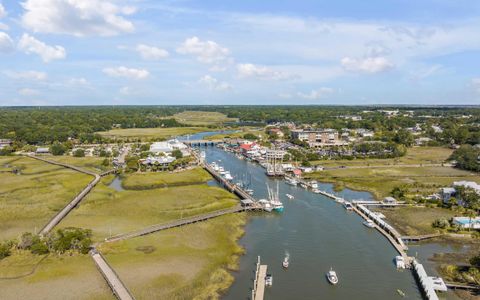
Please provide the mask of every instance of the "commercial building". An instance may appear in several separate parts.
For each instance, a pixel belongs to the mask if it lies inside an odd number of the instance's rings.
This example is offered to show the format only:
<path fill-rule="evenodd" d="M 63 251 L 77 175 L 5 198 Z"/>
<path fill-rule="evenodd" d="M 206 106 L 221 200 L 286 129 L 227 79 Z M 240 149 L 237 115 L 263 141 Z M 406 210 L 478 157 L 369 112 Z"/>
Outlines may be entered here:
<path fill-rule="evenodd" d="M 348 143 L 339 140 L 339 134 L 337 130 L 331 129 L 322 129 L 318 130 L 291 130 L 292 137 L 301 141 L 307 142 L 311 147 L 317 147 L 339 145 L 343 145 Z"/>

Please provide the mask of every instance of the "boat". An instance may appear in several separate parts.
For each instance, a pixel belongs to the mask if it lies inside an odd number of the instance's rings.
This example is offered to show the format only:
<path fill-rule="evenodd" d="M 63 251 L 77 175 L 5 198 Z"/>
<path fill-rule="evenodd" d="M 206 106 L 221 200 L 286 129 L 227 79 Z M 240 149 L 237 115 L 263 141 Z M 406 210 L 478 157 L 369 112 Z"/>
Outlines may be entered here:
<path fill-rule="evenodd" d="M 273 284 L 273 278 L 271 274 L 267 274 L 265 278 L 265 285 L 268 286 L 272 286 Z"/>
<path fill-rule="evenodd" d="M 313 193 L 320 194 L 321 192 L 321 190 L 316 188 L 316 189 L 311 190 L 313 191 Z"/>
<path fill-rule="evenodd" d="M 405 297 L 406 295 L 402 290 L 398 289 L 397 288 L 397 292 L 400 296 Z"/>
<path fill-rule="evenodd" d="M 338 278 L 336 272 L 331 268 L 329 272 L 327 272 L 326 276 L 328 281 L 332 284 L 335 285 L 338 283 Z"/>
<path fill-rule="evenodd" d="M 246 188 L 248 189 L 244 189 L 245 192 L 250 195 L 253 195 L 254 192 L 253 189 L 252 189 Z"/>
<path fill-rule="evenodd" d="M 303 188 L 307 189 L 309 187 L 304 183 L 302 183 L 299 185 Z"/>
<path fill-rule="evenodd" d="M 294 196 L 290 194 L 286 194 L 286 197 L 290 199 L 294 199 Z"/>
<path fill-rule="evenodd" d="M 318 183 L 315 181 L 310 181 L 309 183 L 311 188 L 316 189 L 318 189 Z"/>
<path fill-rule="evenodd" d="M 365 227 L 373 228 L 375 227 L 375 223 L 371 220 L 370 219 L 366 220 L 364 223 L 363 221 L 363 225 L 367 226 Z"/>
<path fill-rule="evenodd" d="M 277 212 L 282 212 L 284 211 L 284 207 L 282 203 L 279 198 L 278 190 L 279 186 L 277 181 L 277 188 L 276 192 L 271 189 L 267 183 L 267 189 L 269 197 L 269 201 L 272 207 L 272 211 L 273 210 Z"/>
<path fill-rule="evenodd" d="M 218 165 L 218 170 L 220 173 L 225 171 L 224 168 L 225 167 L 219 166 Z"/>
<path fill-rule="evenodd" d="M 403 256 L 399 256 L 401 255 L 395 257 L 395 261 L 397 269 L 404 269 L 406 268 L 405 261 L 403 257 Z"/>
<path fill-rule="evenodd" d="M 298 185 L 298 181 L 296 179 L 292 178 L 286 177 L 286 183 L 293 186 L 297 186 Z"/>
<path fill-rule="evenodd" d="M 204 159 L 206 158 L 206 152 L 205 151 L 201 151 L 200 156 L 203 160 Z"/>
<path fill-rule="evenodd" d="M 288 252 L 284 259 L 282 263 L 283 268 L 288 268 L 289 266 L 289 257 Z"/>
<path fill-rule="evenodd" d="M 233 178 L 229 171 L 226 171 L 224 175 L 225 179 L 231 181 L 229 180 L 233 180 Z"/>
<path fill-rule="evenodd" d="M 264 199 L 260 199 L 259 201 L 258 199 L 258 203 L 262 206 L 263 210 L 268 211 L 266 212 L 271 212 L 272 210 L 272 206 L 268 200 Z"/>
<path fill-rule="evenodd" d="M 353 206 L 350 202 L 346 201 L 344 201 L 344 205 L 343 203 L 345 209 L 351 211 L 349 210 L 353 210 Z"/>

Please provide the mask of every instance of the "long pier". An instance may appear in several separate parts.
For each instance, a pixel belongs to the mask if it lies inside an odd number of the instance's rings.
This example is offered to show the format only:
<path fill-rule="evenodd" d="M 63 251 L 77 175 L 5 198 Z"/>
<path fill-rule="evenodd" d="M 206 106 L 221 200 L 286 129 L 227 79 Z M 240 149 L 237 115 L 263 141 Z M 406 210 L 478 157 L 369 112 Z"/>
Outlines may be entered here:
<path fill-rule="evenodd" d="M 134 300 L 135 298 L 123 283 L 120 279 L 116 272 L 110 266 L 105 259 L 101 253 L 99 253 L 95 248 L 90 251 L 90 254 L 96 265 L 99 270 L 113 292 L 117 299 L 122 300 Z"/>
<path fill-rule="evenodd" d="M 175 220 L 175 221 L 159 224 L 148 227 L 144 229 L 127 233 L 118 235 L 105 239 L 105 242 L 111 242 L 128 239 L 141 236 L 168 229 L 183 226 L 189 224 L 195 223 L 218 217 L 223 215 L 245 211 L 249 210 L 252 208 L 244 207 L 239 205 L 232 208 L 221 210 L 216 211 L 204 214 Z"/>
<path fill-rule="evenodd" d="M 252 292 L 251 300 L 264 300 L 265 280 L 267 273 L 267 265 L 261 265 L 260 258 L 260 256 L 258 256 L 256 267 L 254 283 L 253 287 Z"/>

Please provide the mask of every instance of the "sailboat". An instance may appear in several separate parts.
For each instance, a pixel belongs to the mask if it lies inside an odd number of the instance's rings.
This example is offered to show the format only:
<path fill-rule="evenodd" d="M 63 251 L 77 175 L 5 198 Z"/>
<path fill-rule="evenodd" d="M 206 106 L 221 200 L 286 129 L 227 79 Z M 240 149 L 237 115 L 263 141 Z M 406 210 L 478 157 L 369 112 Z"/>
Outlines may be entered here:
<path fill-rule="evenodd" d="M 273 210 L 277 212 L 282 212 L 284 211 L 284 207 L 282 203 L 279 198 L 278 187 L 278 181 L 277 184 L 277 189 L 278 190 L 274 191 L 267 185 L 268 194 L 269 198 L 269 201 L 272 207 L 272 211 Z"/>

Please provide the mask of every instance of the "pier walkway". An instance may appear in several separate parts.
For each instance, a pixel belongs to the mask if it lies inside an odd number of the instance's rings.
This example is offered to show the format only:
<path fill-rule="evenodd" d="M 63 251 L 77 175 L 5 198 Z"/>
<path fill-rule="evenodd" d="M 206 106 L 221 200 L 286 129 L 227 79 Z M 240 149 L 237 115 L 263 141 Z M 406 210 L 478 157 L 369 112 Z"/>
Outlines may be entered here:
<path fill-rule="evenodd" d="M 437 237 L 439 237 L 443 234 L 425 234 L 427 235 L 409 236 L 403 236 L 400 238 L 404 241 L 421 241 L 434 238 Z"/>
<path fill-rule="evenodd" d="M 96 265 L 99 270 L 113 292 L 117 299 L 122 300 L 133 300 L 135 299 L 116 273 L 110 266 L 102 255 L 96 249 L 90 250 L 90 254 Z"/>
<path fill-rule="evenodd" d="M 267 265 L 261 265 L 260 260 L 260 256 L 258 256 L 258 260 L 257 260 L 255 276 L 254 282 L 254 286 L 252 290 L 252 295 L 251 299 L 254 300 L 264 300 L 265 280 L 267 273 Z"/>
<path fill-rule="evenodd" d="M 217 217 L 228 214 L 251 210 L 251 208 L 245 207 L 239 205 L 232 208 L 216 211 L 204 214 L 175 220 L 175 221 L 159 224 L 148 227 L 144 229 L 127 233 L 118 235 L 105 239 L 105 242 L 111 242 L 128 239 L 145 235 L 164 230 L 185 225 L 199 222 L 203 221 Z"/>

